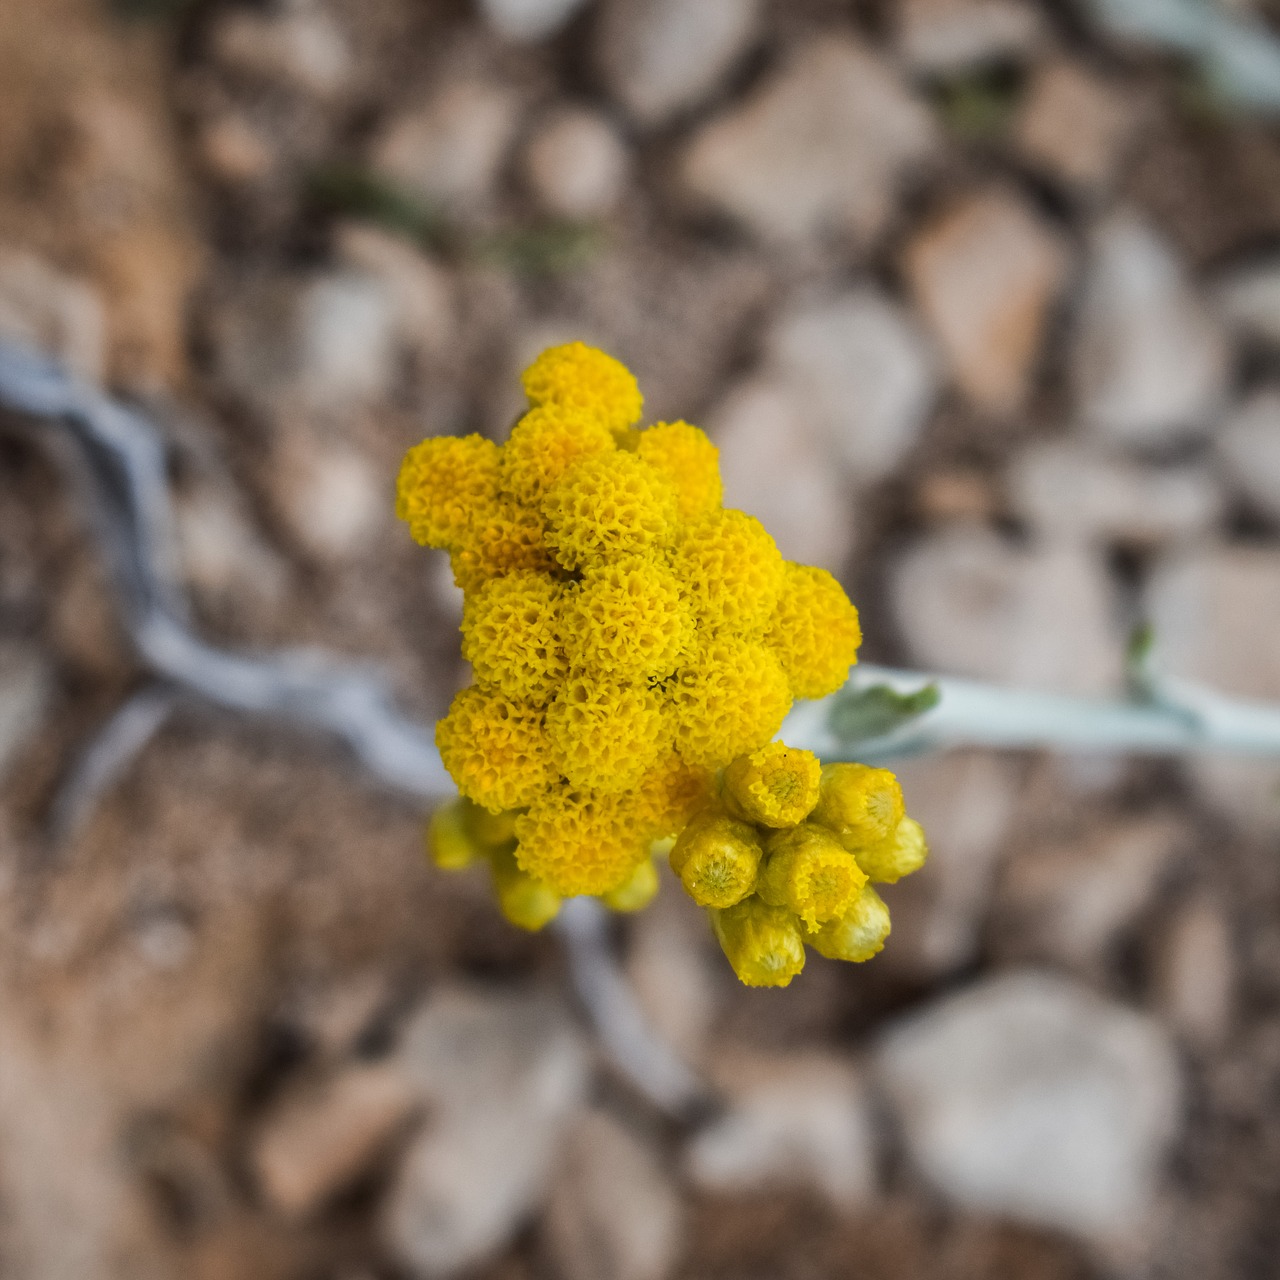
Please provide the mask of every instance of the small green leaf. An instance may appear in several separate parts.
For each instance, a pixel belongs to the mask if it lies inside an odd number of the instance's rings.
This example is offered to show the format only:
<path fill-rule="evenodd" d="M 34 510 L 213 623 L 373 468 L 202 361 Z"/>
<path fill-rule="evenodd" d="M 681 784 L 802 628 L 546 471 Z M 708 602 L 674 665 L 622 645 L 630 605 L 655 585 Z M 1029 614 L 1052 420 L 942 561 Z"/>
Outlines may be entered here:
<path fill-rule="evenodd" d="M 937 706 L 941 698 L 941 691 L 935 682 L 909 693 L 900 693 L 888 685 L 880 684 L 852 691 L 838 698 L 831 712 L 830 725 L 832 732 L 844 742 L 854 742 L 882 737 Z"/>
<path fill-rule="evenodd" d="M 1133 629 L 1126 648 L 1125 661 L 1126 678 L 1131 696 L 1140 701 L 1152 701 L 1154 696 L 1152 666 L 1155 650 L 1155 631 L 1149 622 L 1142 622 Z"/>

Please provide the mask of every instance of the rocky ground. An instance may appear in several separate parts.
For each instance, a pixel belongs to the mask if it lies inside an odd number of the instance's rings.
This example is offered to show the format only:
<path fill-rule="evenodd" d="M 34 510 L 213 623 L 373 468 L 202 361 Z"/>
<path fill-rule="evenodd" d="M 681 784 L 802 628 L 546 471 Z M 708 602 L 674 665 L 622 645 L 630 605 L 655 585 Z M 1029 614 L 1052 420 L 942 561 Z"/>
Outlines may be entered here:
<path fill-rule="evenodd" d="M 1169 668 L 1242 695 L 1280 700 L 1280 135 L 1215 72 L 1210 40 L 1120 20 L 1160 6 L 1005 0 L 296 0 L 239 5 L 210 0 L 0 2 L 0 336 L 34 342 L 152 413 L 169 441 L 179 535 L 173 552 L 203 635 L 235 648 L 310 645 L 384 664 L 404 704 L 429 721 L 462 681 L 453 584 L 391 519 L 390 482 L 403 449 L 427 433 L 506 429 L 522 364 L 547 343 L 582 336 L 618 354 L 638 372 L 651 415 L 702 422 L 721 446 L 729 502 L 761 515 L 789 556 L 836 570 L 863 610 L 869 658 L 1075 693 L 1117 692 L 1133 623 L 1152 620 Z M 68 843 L 48 840 L 49 808 L 78 750 L 146 676 L 129 647 L 68 460 L 30 423 L 0 419 L 0 1274 L 32 1280 L 534 1278 L 1094 1277 L 1270 1278 L 1280 1251 L 1280 766 L 1224 761 L 1054 760 L 969 751 L 903 765 L 904 788 L 935 849 L 928 869 L 891 892 L 895 933 L 881 958 L 854 971 L 817 960 L 784 994 L 736 987 L 696 910 L 670 888 L 618 934 L 626 966 L 656 1026 L 725 1090 L 727 1111 L 692 1129 L 664 1123 L 605 1068 L 569 1001 L 555 939 L 517 935 L 493 911 L 483 881 L 434 872 L 420 859 L 421 812 L 375 787 L 333 746 L 190 705 L 172 720 Z M 1217 16 L 1269 69 L 1272 5 L 1222 0 Z"/>

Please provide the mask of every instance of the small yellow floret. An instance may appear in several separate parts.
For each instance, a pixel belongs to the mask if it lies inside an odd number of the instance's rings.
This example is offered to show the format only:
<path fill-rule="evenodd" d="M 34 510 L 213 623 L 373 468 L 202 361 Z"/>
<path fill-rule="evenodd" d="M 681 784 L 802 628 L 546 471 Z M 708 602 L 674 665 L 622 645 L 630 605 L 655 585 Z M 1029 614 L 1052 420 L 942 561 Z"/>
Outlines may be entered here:
<path fill-rule="evenodd" d="M 808 823 L 777 832 L 767 841 L 767 857 L 761 870 L 757 891 L 763 900 L 775 906 L 785 906 L 801 918 L 810 930 L 839 917 L 847 910 L 868 879 L 853 857 L 828 830 Z"/>
<path fill-rule="evenodd" d="M 520 570 L 558 574 L 559 569 L 546 543 L 544 524 L 538 512 L 509 500 L 498 499 L 477 511 L 472 526 L 450 557 L 456 584 L 465 591 L 473 591 L 490 578 Z"/>
<path fill-rule="evenodd" d="M 676 525 L 676 498 L 671 485 L 635 454 L 619 451 L 588 457 L 573 465 L 546 495 L 542 508 L 546 521 L 546 540 L 561 565 L 568 570 L 589 569 L 626 556 L 649 553 L 670 545 Z"/>
<path fill-rule="evenodd" d="M 444 870 L 463 870 L 483 856 L 484 852 L 471 827 L 471 811 L 477 807 L 462 797 L 438 807 L 431 816 L 425 831 L 425 845 L 428 856 L 435 865 Z"/>
<path fill-rule="evenodd" d="M 772 742 L 749 754 L 736 758 L 725 770 L 723 780 L 725 802 L 736 815 L 748 821 L 772 828 L 792 827 L 806 818 L 817 802 L 822 765 L 812 752 L 791 748 L 780 742 Z"/>
<path fill-rule="evenodd" d="M 500 476 L 503 489 L 523 504 L 536 506 L 570 466 L 582 458 L 615 450 L 613 434 L 594 415 L 577 410 L 542 405 L 527 412 L 513 428 L 501 450 Z"/>
<path fill-rule="evenodd" d="M 622 885 L 648 855 L 649 842 L 636 834 L 633 811 L 627 806 L 627 796 L 604 796 L 557 785 L 541 793 L 516 820 L 518 864 L 528 873 L 544 881 L 563 896 L 606 893 Z"/>
<path fill-rule="evenodd" d="M 568 667 L 560 639 L 560 602 L 564 587 L 545 574 L 525 570 L 488 580 L 466 597 L 462 623 L 462 655 L 473 665 L 479 683 L 492 684 L 511 697 L 525 698 L 540 705 L 547 703 L 566 675 Z"/>
<path fill-rule="evenodd" d="M 904 816 L 891 836 L 881 843 L 853 850 L 858 862 L 871 881 L 891 884 L 923 867 L 928 855 L 928 847 L 924 832 L 919 823 L 909 817 Z"/>
<path fill-rule="evenodd" d="M 650 557 L 634 556 L 592 569 L 566 599 L 564 623 L 565 646 L 571 664 L 583 669 L 635 678 L 662 678 L 673 673 L 679 653 L 691 636 L 691 622 L 683 602 L 678 582 L 668 568 Z"/>
<path fill-rule="evenodd" d="M 780 659 L 796 698 L 818 699 L 834 692 L 845 683 L 862 639 L 858 614 L 837 579 L 821 568 L 787 563 L 781 591 L 766 639 Z"/>
<path fill-rule="evenodd" d="M 710 804 L 714 793 L 714 775 L 709 769 L 688 764 L 673 753 L 647 771 L 633 794 L 639 828 L 650 840 L 657 840 L 676 836 L 696 814 Z"/>
<path fill-rule="evenodd" d="M 633 788 L 647 770 L 669 746 L 673 726 L 665 715 L 661 697 L 642 683 L 630 682 L 611 676 L 576 671 L 564 683 L 547 710 L 546 726 L 560 772 L 575 786 L 603 792 L 616 792 Z"/>
<path fill-rule="evenodd" d="M 638 455 L 666 477 L 676 491 L 680 520 L 691 521 L 719 509 L 722 498 L 722 484 L 718 463 L 718 450 L 702 430 L 683 421 L 658 423 L 638 434 L 635 444 Z"/>
<path fill-rule="evenodd" d="M 768 905 L 754 895 L 731 907 L 710 913 L 713 927 L 723 951 L 738 977 L 745 985 L 756 987 L 785 987 L 804 968 L 805 952 L 799 922 L 788 909 Z"/>
<path fill-rule="evenodd" d="M 457 694 L 446 717 L 436 724 L 436 741 L 445 767 L 463 795 L 494 812 L 526 806 L 558 777 L 541 709 L 528 702 L 510 698 L 495 689 L 472 686 Z"/>
<path fill-rule="evenodd" d="M 669 694 L 677 716 L 676 748 L 687 762 L 719 769 L 737 756 L 759 748 L 776 734 L 791 704 L 790 688 L 775 655 L 762 645 L 724 635 L 703 640 L 682 656 L 677 678 Z"/>
<path fill-rule="evenodd" d="M 640 863 L 628 879 L 620 885 L 602 896 L 603 905 L 616 912 L 629 913 L 639 911 L 648 905 L 656 895 L 660 885 L 658 872 L 653 860 L 650 856 Z"/>
<path fill-rule="evenodd" d="M 903 796 L 897 779 L 890 771 L 855 763 L 840 762 L 823 766 L 819 800 L 811 816 L 813 821 L 827 827 L 837 835 L 845 848 L 855 853 L 883 842 L 895 832 L 904 815 Z"/>
<path fill-rule="evenodd" d="M 580 341 L 546 349 L 523 373 L 522 384 L 531 405 L 575 409 L 593 416 L 610 431 L 622 431 L 640 420 L 644 401 L 634 377 L 617 359 Z"/>
<path fill-rule="evenodd" d="M 670 854 L 670 866 L 680 878 L 687 893 L 699 906 L 719 908 L 732 906 L 753 892 L 763 851 L 759 836 L 752 826 L 717 810 L 709 810 L 696 816 L 678 836 Z"/>
<path fill-rule="evenodd" d="M 408 523 L 412 538 L 422 545 L 448 549 L 459 543 L 470 529 L 477 511 L 489 507 L 498 491 L 499 455 L 495 443 L 475 434 L 464 437 L 444 436 L 429 438 L 409 449 L 402 462 L 397 481 L 396 516 Z"/>
<path fill-rule="evenodd" d="M 673 553 L 673 569 L 688 594 L 699 622 L 710 630 L 724 629 L 738 636 L 754 638 L 763 635 L 771 619 L 782 587 L 785 563 L 772 538 L 758 520 L 740 511 L 722 508 L 687 525 Z"/>
<path fill-rule="evenodd" d="M 881 951 L 890 931 L 890 918 L 888 908 L 871 885 L 866 883 L 853 903 L 841 917 L 826 924 L 808 940 L 815 950 L 828 959 L 856 962 L 866 961 Z"/>
<path fill-rule="evenodd" d="M 508 921 L 521 928 L 531 931 L 540 930 L 558 914 L 562 898 L 548 885 L 520 869 L 510 846 L 491 853 L 491 864 L 494 887 L 501 911 Z"/>

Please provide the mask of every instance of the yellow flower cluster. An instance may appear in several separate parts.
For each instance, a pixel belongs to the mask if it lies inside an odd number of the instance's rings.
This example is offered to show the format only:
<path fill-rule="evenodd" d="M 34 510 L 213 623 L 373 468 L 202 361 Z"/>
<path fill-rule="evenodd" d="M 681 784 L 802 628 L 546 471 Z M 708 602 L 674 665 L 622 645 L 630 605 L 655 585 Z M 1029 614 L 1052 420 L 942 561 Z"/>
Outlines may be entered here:
<path fill-rule="evenodd" d="M 709 910 L 716 936 L 739 978 L 750 986 L 786 986 L 804 966 L 806 944 L 828 959 L 866 961 L 881 950 L 890 930 L 889 912 L 872 883 L 891 883 L 921 867 L 928 854 L 920 824 L 905 816 L 900 786 L 891 772 L 851 762 L 821 767 L 814 755 L 775 742 L 732 762 L 722 775 L 720 800 L 695 816 L 676 839 L 669 861 L 692 899 Z"/>
<path fill-rule="evenodd" d="M 787 563 L 758 520 L 723 506 L 717 450 L 701 430 L 681 420 L 638 429 L 643 401 L 634 378 L 620 362 L 579 342 L 545 351 L 522 377 L 529 405 L 501 446 L 479 436 L 429 438 L 408 451 L 398 481 L 397 510 L 416 542 L 448 551 L 464 600 L 463 651 L 476 676 L 437 727 L 437 746 L 464 800 L 436 818 L 430 846 L 442 866 L 486 857 L 503 911 L 518 924 L 537 928 L 553 916 L 563 895 L 594 894 L 621 911 L 643 905 L 657 888 L 652 847 L 682 833 L 682 878 L 718 911 L 719 936 L 768 935 L 784 917 L 813 931 L 837 918 L 863 877 L 825 826 L 838 858 L 803 834 L 802 820 L 821 803 L 816 762 L 805 753 L 770 745 L 795 697 L 822 697 L 843 685 L 861 639 L 856 611 L 835 579 L 820 569 Z M 763 829 L 795 844 L 772 851 Z M 717 772 L 727 767 L 722 804 L 717 804 Z M 702 832 L 703 846 L 687 854 L 693 832 Z M 746 944 L 725 941 L 731 959 Z"/>

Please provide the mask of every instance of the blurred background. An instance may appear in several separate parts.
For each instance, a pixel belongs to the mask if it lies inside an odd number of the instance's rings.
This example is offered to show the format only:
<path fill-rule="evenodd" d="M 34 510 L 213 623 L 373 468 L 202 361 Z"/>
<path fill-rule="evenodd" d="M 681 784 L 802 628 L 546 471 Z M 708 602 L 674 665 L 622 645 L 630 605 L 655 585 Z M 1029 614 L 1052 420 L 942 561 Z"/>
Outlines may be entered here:
<path fill-rule="evenodd" d="M 788 556 L 831 568 L 863 609 L 866 658 L 1084 695 L 1121 692 L 1126 636 L 1147 618 L 1173 671 L 1248 697 L 1280 699 L 1280 190 L 1280 7 L 1267 0 L 91 0 L 0 0 L 0 338 L 32 343 L 148 411 L 168 445 L 178 532 L 172 553 L 202 635 L 234 649 L 308 645 L 382 663 L 424 724 L 465 680 L 447 564 L 412 546 L 390 510 L 397 461 L 423 435 L 478 430 L 500 438 L 519 407 L 517 372 L 543 345 L 580 337 L 615 353 L 638 373 L 651 420 L 684 417 L 714 434 L 731 503 L 761 516 Z M 619 952 L 655 1027 L 726 1092 L 727 1110 L 694 1128 L 660 1118 L 608 1071 L 568 999 L 560 947 L 502 923 L 482 875 L 443 875 L 422 862 L 419 809 L 378 789 L 332 745 L 190 705 L 174 717 L 68 843 L 47 840 L 49 806 L 86 741 L 146 678 L 121 628 L 81 494 L 38 425 L 0 416 L 0 1274 L 20 1280 L 253 1280 L 906 1278 L 1273 1277 L 1280 1266 L 1280 766 L 1228 761 L 1073 760 L 969 751 L 903 765 L 905 794 L 934 846 L 926 871 L 887 892 L 895 925 L 885 953 L 857 969 L 819 959 L 784 993 L 738 987 L 697 910 L 668 882 L 652 910 L 618 925 Z"/>

